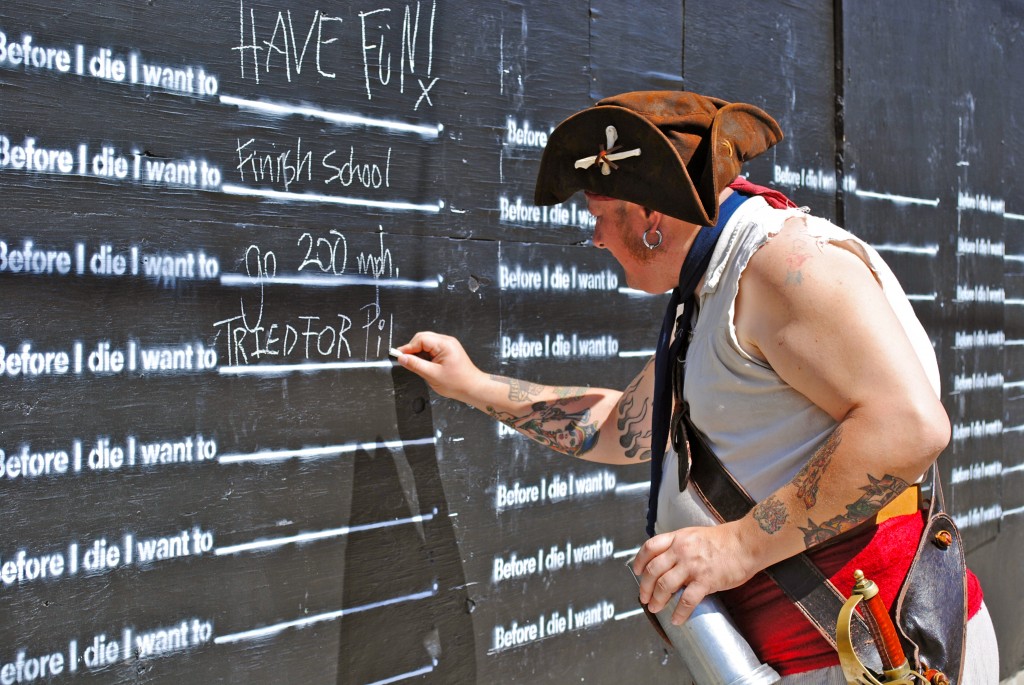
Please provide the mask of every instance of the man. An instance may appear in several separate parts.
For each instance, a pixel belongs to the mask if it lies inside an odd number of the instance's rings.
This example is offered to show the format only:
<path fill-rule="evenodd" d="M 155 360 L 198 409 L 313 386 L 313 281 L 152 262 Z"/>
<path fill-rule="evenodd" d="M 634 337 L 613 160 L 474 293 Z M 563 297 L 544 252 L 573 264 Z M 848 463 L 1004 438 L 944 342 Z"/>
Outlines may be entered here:
<path fill-rule="evenodd" d="M 775 193 L 737 179 L 743 161 L 762 153 L 783 137 L 775 121 L 757 107 L 681 92 L 638 92 L 609 98 L 567 119 L 551 134 L 538 177 L 536 203 L 554 204 L 583 189 L 596 222 L 592 244 L 612 252 L 631 287 L 656 295 L 679 287 L 682 301 L 694 298 L 674 326 L 682 341 L 690 338 L 682 367 L 651 360 L 624 391 L 546 386 L 485 374 L 475 367 L 456 339 L 424 331 L 400 348 L 399 364 L 423 377 L 439 394 L 469 403 L 556 451 L 594 461 L 626 464 L 654 457 L 649 538 L 638 553 L 633 570 L 642 575 L 639 598 L 655 614 L 683 587 L 672 621 L 682 623 L 706 595 L 720 592 L 755 652 L 791 682 L 845 683 L 835 651 L 761 570 L 805 550 L 842 593 L 849 595 L 855 567 L 877 582 L 888 607 L 894 603 L 924 528 L 911 485 L 920 481 L 949 440 L 951 426 L 938 397 L 938 370 L 930 343 L 893 275 L 872 248 L 824 220 L 805 215 Z M 674 416 L 687 413 L 714 453 L 757 504 L 745 517 L 719 525 L 686 484 L 686 465 L 671 448 L 665 453 L 665 410 L 658 407 L 666 385 L 684 378 L 682 398 L 676 392 Z M 970 575 L 965 684 L 996 683 L 998 671 L 994 637 L 976 580 Z M 663 328 L 662 359 L 676 313 L 674 300 Z"/>

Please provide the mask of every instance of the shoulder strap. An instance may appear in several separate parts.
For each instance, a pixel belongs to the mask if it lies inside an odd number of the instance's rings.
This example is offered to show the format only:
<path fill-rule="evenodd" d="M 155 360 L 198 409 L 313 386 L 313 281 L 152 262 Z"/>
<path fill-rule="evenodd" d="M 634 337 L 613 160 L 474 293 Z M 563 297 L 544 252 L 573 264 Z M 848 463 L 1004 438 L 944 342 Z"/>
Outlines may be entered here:
<path fill-rule="evenodd" d="M 647 532 L 649 536 L 654 536 L 658 498 L 662 476 L 663 459 L 668 439 L 673 397 L 671 381 L 675 366 L 673 360 L 685 354 L 686 339 L 684 322 L 688 322 L 693 314 L 694 291 L 709 266 L 713 251 L 723 229 L 735 211 L 749 196 L 736 191 L 723 201 L 719 209 L 718 223 L 714 226 L 701 228 L 697 235 L 681 266 L 678 286 L 673 290 L 664 317 L 655 358 L 655 380 L 652 409 L 651 480 L 647 516 Z M 684 310 L 681 316 L 677 311 L 680 303 L 685 303 Z"/>

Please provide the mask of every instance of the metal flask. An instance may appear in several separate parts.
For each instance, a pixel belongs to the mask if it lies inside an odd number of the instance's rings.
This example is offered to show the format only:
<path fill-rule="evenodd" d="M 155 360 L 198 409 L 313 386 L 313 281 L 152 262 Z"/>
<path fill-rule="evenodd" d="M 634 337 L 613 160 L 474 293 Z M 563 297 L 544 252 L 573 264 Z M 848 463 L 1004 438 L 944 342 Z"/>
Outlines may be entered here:
<path fill-rule="evenodd" d="M 761 663 L 746 640 L 739 631 L 721 600 L 716 595 L 710 595 L 698 604 L 688 620 L 680 626 L 672 625 L 671 617 L 682 593 L 681 589 L 666 606 L 655 615 L 662 628 L 682 659 L 696 685 L 769 685 L 782 679 L 770 665 Z"/>

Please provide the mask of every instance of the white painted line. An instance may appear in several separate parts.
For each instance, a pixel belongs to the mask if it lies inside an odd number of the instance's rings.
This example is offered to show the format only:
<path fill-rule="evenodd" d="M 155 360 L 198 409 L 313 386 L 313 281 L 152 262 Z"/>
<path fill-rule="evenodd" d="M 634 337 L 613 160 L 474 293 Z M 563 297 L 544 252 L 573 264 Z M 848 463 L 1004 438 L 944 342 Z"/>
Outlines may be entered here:
<path fill-rule="evenodd" d="M 337 619 L 343 616 L 410 601 L 416 601 L 434 596 L 437 592 L 436 582 L 431 590 L 402 596 L 365 605 L 329 612 L 246 631 L 215 637 L 214 644 L 225 644 L 271 636 L 290 628 L 298 628 L 307 626 L 315 623 Z"/>
<path fill-rule="evenodd" d="M 639 552 L 640 548 L 639 547 L 628 550 L 624 550 L 613 554 L 613 558 L 624 558 L 633 557 Z"/>
<path fill-rule="evenodd" d="M 1016 426 L 1004 426 L 1001 431 L 1004 433 L 1016 432 L 1020 432 L 1024 431 L 1024 425 L 1018 425 Z"/>
<path fill-rule="evenodd" d="M 1019 507 L 1014 509 L 1008 510 L 1002 512 L 1001 517 L 1005 519 L 1006 517 L 1019 514 L 1024 513 L 1024 507 Z"/>
<path fill-rule="evenodd" d="M 229 184 L 223 184 L 220 191 L 230 195 L 260 197 L 290 202 L 294 201 L 301 202 L 327 203 L 385 209 L 438 213 L 444 205 L 444 201 L 440 200 L 433 204 L 420 204 L 392 201 L 385 201 L 308 193 L 296 193 L 264 189 L 251 188 Z"/>
<path fill-rule="evenodd" d="M 217 368 L 220 375 L 273 375 L 297 372 L 337 370 L 367 369 L 372 368 L 390 369 L 394 367 L 394 362 L 387 360 L 382 361 L 362 362 L 348 362 L 300 363 L 287 365 L 258 364 L 245 366 L 225 366 Z"/>
<path fill-rule="evenodd" d="M 1020 214 L 1014 213 L 1004 212 L 1003 216 L 1007 219 L 1020 221 L 1024 221 L 1024 214 Z"/>
<path fill-rule="evenodd" d="M 394 131 L 417 133 L 426 137 L 437 138 L 444 128 L 443 124 L 438 124 L 431 126 L 415 125 L 397 121 L 380 119 L 329 111 L 313 107 L 291 105 L 258 100 L 250 100 L 222 94 L 219 99 L 222 104 L 230 105 L 276 115 L 297 115 L 320 119 L 328 122 L 349 125 L 358 125 L 381 128 Z"/>
<path fill-rule="evenodd" d="M 614 615 L 614 621 L 622 620 L 636 616 L 644 613 L 643 608 L 638 608 L 633 610 Z"/>
<path fill-rule="evenodd" d="M 436 509 L 433 513 L 386 521 L 349 527 L 349 526 L 269 539 L 216 548 L 215 555 L 220 556 L 258 550 L 269 549 L 288 545 L 346 536 L 353 533 L 399 526 L 414 523 L 420 523 L 432 520 L 436 514 Z"/>
<path fill-rule="evenodd" d="M 365 685 L 386 685 L 429 673 L 433 671 L 437 663 L 436 660 L 432 664 L 416 670 L 394 676 L 382 680 L 374 681 Z"/>
<path fill-rule="evenodd" d="M 655 355 L 656 350 L 652 349 L 650 350 L 620 351 L 617 356 L 623 358 L 633 358 L 640 357 L 645 358 Z"/>
<path fill-rule="evenodd" d="M 650 490 L 650 482 L 648 481 L 641 482 L 616 486 L 615 491 L 616 495 L 640 491 L 646 490 Z"/>
<path fill-rule="evenodd" d="M 1020 471 L 1024 471 L 1024 464 L 1020 464 L 1007 468 L 1001 469 L 1000 473 L 1001 475 L 1009 473 L 1019 472 Z"/>
<path fill-rule="evenodd" d="M 906 295 L 908 300 L 913 301 L 934 301 L 938 298 L 936 293 L 926 294 L 908 294 Z"/>
<path fill-rule="evenodd" d="M 232 463 L 273 461 L 294 458 L 318 458 L 328 456 L 334 456 L 364 450 L 369 451 L 382 448 L 389 449 L 398 449 L 409 446 L 436 444 L 436 438 L 431 437 L 421 439 L 358 443 L 352 443 L 319 447 L 290 450 L 268 450 L 251 453 L 223 454 L 217 457 L 220 464 Z"/>
<path fill-rule="evenodd" d="M 220 284 L 227 287 L 250 286 L 261 286 L 278 284 L 283 285 L 295 285 L 315 287 L 341 287 L 367 285 L 378 286 L 389 288 L 412 288 L 435 289 L 439 287 L 440 279 L 417 281 L 405 279 L 375 278 L 367 276 L 337 275 L 303 275 L 264 277 L 252 277 L 241 274 L 226 273 L 220 276 Z"/>
<path fill-rule="evenodd" d="M 1024 299 L 1018 298 L 1007 298 L 1003 300 L 1003 304 L 1017 306 L 1024 305 Z"/>
<path fill-rule="evenodd" d="M 885 200 L 893 202 L 897 204 L 913 204 L 930 206 L 934 207 L 939 205 L 940 199 L 919 198 L 908 196 L 887 193 L 883 193 L 859 189 L 855 191 L 855 195 L 862 197 Z"/>
<path fill-rule="evenodd" d="M 933 244 L 921 246 L 917 246 L 901 244 L 876 244 L 871 246 L 877 251 L 882 252 L 916 254 L 931 256 L 933 257 L 938 255 L 940 249 L 937 244 Z"/>

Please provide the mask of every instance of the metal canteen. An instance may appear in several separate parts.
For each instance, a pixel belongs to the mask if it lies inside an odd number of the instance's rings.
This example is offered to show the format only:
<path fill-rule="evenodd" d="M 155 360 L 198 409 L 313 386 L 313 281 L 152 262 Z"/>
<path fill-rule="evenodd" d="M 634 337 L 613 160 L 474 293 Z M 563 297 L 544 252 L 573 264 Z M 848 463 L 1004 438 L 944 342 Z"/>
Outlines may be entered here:
<path fill-rule="evenodd" d="M 672 624 L 671 617 L 681 595 L 681 589 L 668 604 L 655 615 L 666 635 L 682 659 L 696 685 L 769 685 L 780 681 L 781 677 L 770 665 L 761 663 L 746 640 L 738 630 L 722 601 L 716 595 L 709 595 L 700 602 L 686 622 L 678 626 Z M 627 565 L 632 576 L 632 560 Z M 639 586 L 639 579 L 634 575 L 635 579 Z"/>

